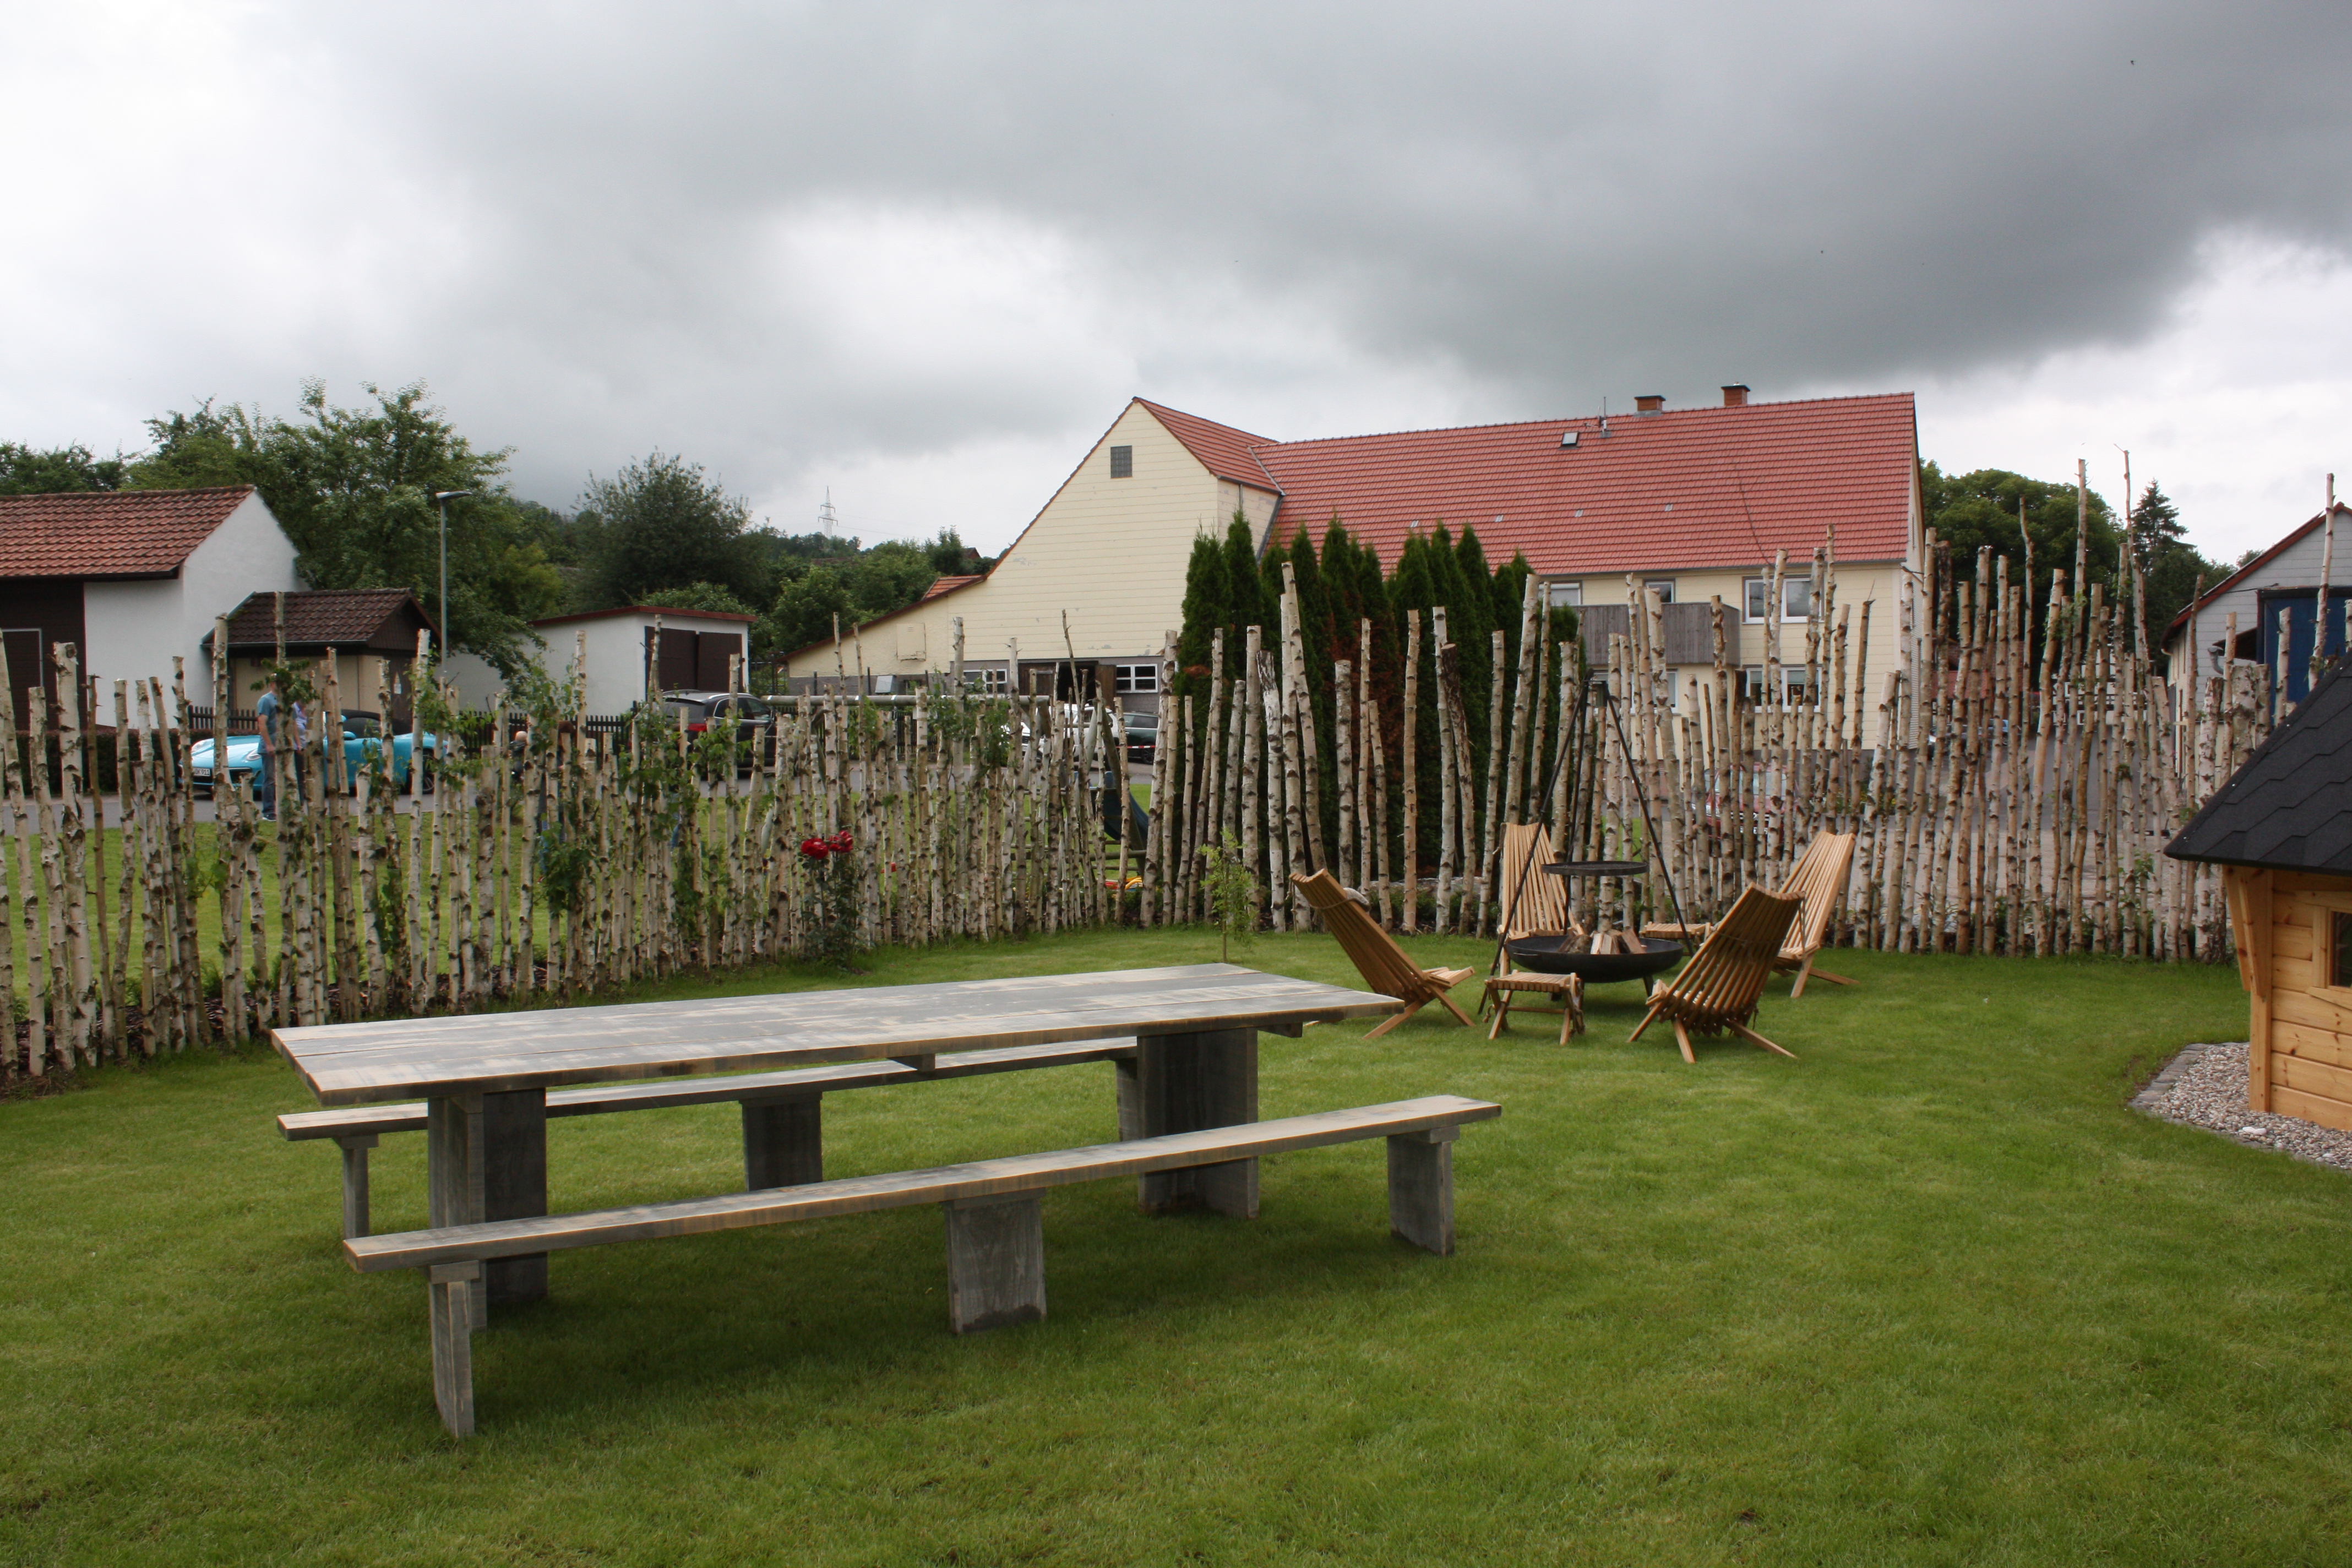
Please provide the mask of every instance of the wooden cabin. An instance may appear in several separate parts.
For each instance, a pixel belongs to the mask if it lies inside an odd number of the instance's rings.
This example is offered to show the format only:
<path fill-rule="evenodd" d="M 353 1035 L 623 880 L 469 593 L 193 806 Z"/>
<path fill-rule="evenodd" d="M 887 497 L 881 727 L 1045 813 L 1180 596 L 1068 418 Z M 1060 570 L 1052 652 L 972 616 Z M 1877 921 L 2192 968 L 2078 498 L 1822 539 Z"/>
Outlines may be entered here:
<path fill-rule="evenodd" d="M 2250 1110 L 2281 1113 L 2336 1129 L 2352 1130 L 2352 683 L 2338 664 L 2166 848 L 2175 858 L 2222 865 L 2242 983 L 2251 998 L 2249 1042 Z"/>

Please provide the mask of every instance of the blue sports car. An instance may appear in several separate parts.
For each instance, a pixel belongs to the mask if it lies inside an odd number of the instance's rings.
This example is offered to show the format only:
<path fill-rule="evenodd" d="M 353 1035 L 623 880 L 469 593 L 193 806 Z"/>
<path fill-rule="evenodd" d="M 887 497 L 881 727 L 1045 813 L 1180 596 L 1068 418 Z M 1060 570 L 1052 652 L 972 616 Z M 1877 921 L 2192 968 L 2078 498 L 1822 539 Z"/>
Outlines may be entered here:
<path fill-rule="evenodd" d="M 353 775 L 383 753 L 384 741 L 379 714 L 360 710 L 342 711 L 344 761 Z M 226 771 L 251 787 L 259 773 L 260 741 L 258 734 L 234 734 L 226 738 Z M 214 742 L 208 738 L 191 746 L 190 760 L 195 792 L 200 797 L 211 798 L 215 778 Z M 413 736 L 404 731 L 393 736 L 390 769 L 394 786 L 405 788 Z M 422 787 L 429 792 L 433 787 L 436 737 L 428 731 L 413 738 L 425 751 Z"/>

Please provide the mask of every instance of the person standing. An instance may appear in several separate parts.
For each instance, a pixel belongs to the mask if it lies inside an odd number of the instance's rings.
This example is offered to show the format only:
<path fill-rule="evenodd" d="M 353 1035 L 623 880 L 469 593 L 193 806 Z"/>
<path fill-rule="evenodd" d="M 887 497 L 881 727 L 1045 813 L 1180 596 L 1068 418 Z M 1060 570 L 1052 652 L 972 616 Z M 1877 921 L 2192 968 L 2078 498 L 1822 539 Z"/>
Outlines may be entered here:
<path fill-rule="evenodd" d="M 264 821 L 275 821 L 275 789 L 274 770 L 277 720 L 282 707 L 277 677 L 273 672 L 257 703 L 259 734 L 258 767 L 255 794 Z"/>

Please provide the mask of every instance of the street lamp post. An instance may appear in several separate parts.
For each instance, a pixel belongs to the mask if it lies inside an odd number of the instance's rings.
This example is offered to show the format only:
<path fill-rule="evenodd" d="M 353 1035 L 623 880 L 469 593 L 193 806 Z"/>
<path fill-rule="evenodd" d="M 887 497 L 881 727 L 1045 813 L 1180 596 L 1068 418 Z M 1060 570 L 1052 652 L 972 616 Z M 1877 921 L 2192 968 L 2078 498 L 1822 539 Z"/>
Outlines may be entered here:
<path fill-rule="evenodd" d="M 447 503 L 451 500 L 469 497 L 472 492 L 465 490 L 435 492 L 434 498 L 438 505 L 440 521 L 439 540 L 439 596 L 441 654 L 446 658 L 448 649 L 448 613 L 446 552 Z"/>

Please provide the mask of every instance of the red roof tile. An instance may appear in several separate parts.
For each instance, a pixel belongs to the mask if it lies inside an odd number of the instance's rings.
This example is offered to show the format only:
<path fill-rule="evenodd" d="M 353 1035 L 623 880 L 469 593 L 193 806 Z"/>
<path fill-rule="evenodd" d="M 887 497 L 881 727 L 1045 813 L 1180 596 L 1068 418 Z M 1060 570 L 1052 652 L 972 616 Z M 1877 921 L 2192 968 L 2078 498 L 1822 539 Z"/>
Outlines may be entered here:
<path fill-rule="evenodd" d="M 285 637 L 289 646 L 308 647 L 364 644 L 383 631 L 404 606 L 414 606 L 417 622 L 432 626 L 430 615 L 407 589 L 289 591 L 284 595 Z M 233 651 L 275 647 L 277 633 L 276 596 L 268 592 L 252 594 L 229 616 L 229 645 Z M 404 634 L 400 639 L 404 646 L 412 638 Z M 414 622 L 400 628 L 406 635 Z"/>
<path fill-rule="evenodd" d="M 917 602 L 925 602 L 982 580 L 984 574 L 958 575 L 942 575 L 936 578 Z"/>
<path fill-rule="evenodd" d="M 1917 451 L 1912 395 L 1895 394 L 1610 416 L 1605 437 L 1598 418 L 1563 419 L 1255 446 L 1252 453 L 1281 487 L 1278 533 L 1319 532 L 1335 513 L 1392 569 L 1410 528 L 1475 525 L 1488 562 L 1498 564 L 1523 552 L 1538 574 L 1744 566 L 1769 562 L 1777 549 L 1807 559 L 1832 525 L 1841 561 L 1897 560 L 1906 556 Z M 1564 449 L 1562 433 L 1573 429 L 1579 445 Z"/>
<path fill-rule="evenodd" d="M 194 549 L 253 492 L 249 486 L 192 489 L 61 493 L 0 497 L 0 577 L 68 578 L 121 578 L 166 576 L 179 569 Z"/>
<path fill-rule="evenodd" d="M 1252 449 L 1276 445 L 1268 439 L 1139 398 L 1136 401 L 1151 413 L 1207 469 L 1222 479 L 1263 489 L 1278 488 Z"/>

